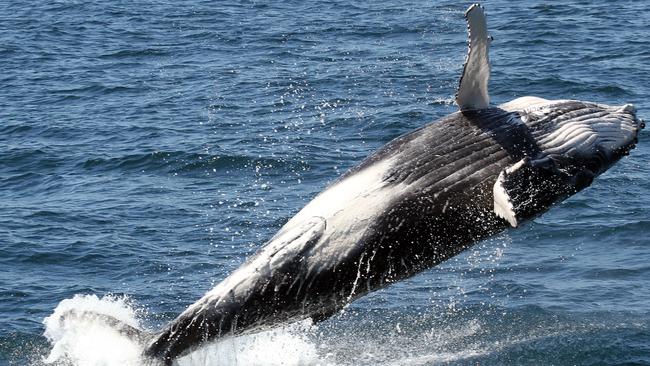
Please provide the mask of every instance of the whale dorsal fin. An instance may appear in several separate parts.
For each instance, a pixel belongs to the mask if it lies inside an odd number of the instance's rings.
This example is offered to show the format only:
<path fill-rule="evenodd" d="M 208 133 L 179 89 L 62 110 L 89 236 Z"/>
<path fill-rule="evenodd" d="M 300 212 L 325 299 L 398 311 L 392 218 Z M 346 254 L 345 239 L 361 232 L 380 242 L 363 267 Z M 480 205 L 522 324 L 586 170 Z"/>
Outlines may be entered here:
<path fill-rule="evenodd" d="M 456 102 L 461 110 L 478 109 L 486 109 L 489 105 L 488 83 L 490 75 L 490 66 L 489 62 L 488 51 L 491 40 L 487 33 L 487 25 L 485 13 L 483 7 L 478 4 L 474 4 L 466 11 L 465 16 L 468 26 L 468 53 L 456 96 Z"/>

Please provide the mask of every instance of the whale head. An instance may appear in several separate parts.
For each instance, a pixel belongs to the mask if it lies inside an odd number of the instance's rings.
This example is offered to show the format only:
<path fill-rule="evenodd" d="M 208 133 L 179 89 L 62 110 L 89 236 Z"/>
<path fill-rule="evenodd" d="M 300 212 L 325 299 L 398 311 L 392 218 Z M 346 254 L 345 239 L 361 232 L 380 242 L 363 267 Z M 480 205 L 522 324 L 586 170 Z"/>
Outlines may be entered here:
<path fill-rule="evenodd" d="M 595 177 L 601 174 L 635 147 L 640 129 L 644 128 L 644 123 L 637 118 L 635 108 L 630 104 L 615 106 L 571 100 L 548 100 L 536 97 L 522 97 L 494 108 L 490 106 L 488 84 L 491 69 L 488 56 L 492 38 L 488 33 L 485 11 L 479 4 L 473 4 L 465 13 L 468 29 L 468 51 L 455 99 L 461 113 L 482 129 L 489 130 L 486 122 L 480 121 L 490 114 L 504 122 L 500 133 L 490 133 L 515 162 L 500 173 L 493 187 L 494 212 L 515 227 L 522 219 L 529 219 L 540 214 L 553 204 L 589 186 Z"/>
<path fill-rule="evenodd" d="M 636 108 L 632 105 L 614 106 L 570 100 L 562 100 L 532 105 L 520 113 L 522 119 L 534 135 L 543 158 L 551 159 L 556 165 L 558 169 L 569 174 L 596 177 L 605 171 L 637 145 L 638 135 L 644 124 L 636 115 Z"/>
<path fill-rule="evenodd" d="M 494 187 L 495 212 L 515 226 L 523 219 L 528 219 L 538 214 L 551 205 L 589 186 L 595 177 L 603 173 L 619 160 L 635 148 L 640 130 L 645 127 L 645 123 L 636 116 L 636 110 L 633 105 L 613 106 L 595 103 L 571 100 L 555 100 L 551 101 L 535 97 L 523 97 L 501 105 L 500 109 L 514 114 L 513 124 L 523 127 L 528 137 L 526 156 L 502 172 Z"/>

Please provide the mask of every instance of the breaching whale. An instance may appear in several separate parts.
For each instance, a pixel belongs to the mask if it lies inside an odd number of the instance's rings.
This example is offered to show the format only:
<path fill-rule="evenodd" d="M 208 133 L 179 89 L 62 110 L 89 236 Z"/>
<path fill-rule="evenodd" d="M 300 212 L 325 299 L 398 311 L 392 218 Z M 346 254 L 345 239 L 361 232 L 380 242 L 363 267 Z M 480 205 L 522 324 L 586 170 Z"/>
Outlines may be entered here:
<path fill-rule="evenodd" d="M 320 322 L 359 297 L 425 270 L 461 252 L 476 242 L 540 215 L 553 205 L 590 185 L 595 178 L 635 147 L 637 136 L 644 123 L 638 119 L 633 105 L 613 106 L 574 100 L 547 100 L 536 97 L 524 97 L 496 106 L 490 105 L 488 89 L 490 70 L 488 51 L 492 38 L 488 36 L 484 9 L 476 3 L 465 12 L 469 34 L 469 49 L 456 96 L 458 111 L 393 140 L 340 177 L 287 222 L 262 248 L 235 271 L 156 334 L 144 334 L 139 330 L 125 327 L 125 332 L 136 333 L 144 346 L 144 356 L 153 363 L 171 364 L 174 359 L 209 341 L 232 335 L 255 331 L 308 317 Z"/>

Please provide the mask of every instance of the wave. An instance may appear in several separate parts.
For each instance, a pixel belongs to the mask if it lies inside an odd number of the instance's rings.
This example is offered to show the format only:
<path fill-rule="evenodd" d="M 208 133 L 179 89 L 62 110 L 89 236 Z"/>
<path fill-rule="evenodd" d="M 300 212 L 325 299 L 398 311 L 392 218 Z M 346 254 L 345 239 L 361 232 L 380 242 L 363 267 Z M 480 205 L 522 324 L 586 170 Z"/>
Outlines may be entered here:
<path fill-rule="evenodd" d="M 4 135 L 17 134 L 28 132 L 32 130 L 34 128 L 30 125 L 26 124 L 7 124 L 7 125 L 0 127 L 0 134 Z"/>
<path fill-rule="evenodd" d="M 165 56 L 171 53 L 167 50 L 159 48 L 144 48 L 142 49 L 127 49 L 117 50 L 113 52 L 103 54 L 98 56 L 101 59 L 118 59 L 140 57 L 159 56 Z"/>
<path fill-rule="evenodd" d="M 176 175 L 193 175 L 228 170 L 241 170 L 248 169 L 257 170 L 261 169 L 286 170 L 306 170 L 310 167 L 304 162 L 280 158 L 271 158 L 255 157 L 244 155 L 217 155 L 183 152 L 185 151 L 155 151 L 157 152 L 133 154 L 118 157 L 106 158 L 90 158 L 81 163 L 79 167 L 86 170 L 99 171 L 142 171 L 148 173 L 164 173 Z"/>
<path fill-rule="evenodd" d="M 103 96 L 114 93 L 138 93 L 142 91 L 142 88 L 137 86 L 115 85 L 110 85 L 96 82 L 85 85 L 70 88 L 49 90 L 51 94 L 59 96 L 59 102 L 64 100 L 77 99 L 88 96 Z"/>
<path fill-rule="evenodd" d="M 21 147 L 4 151 L 0 151 L 0 159 L 2 159 L 6 167 L 15 168 L 19 172 L 24 172 L 28 168 L 40 169 L 47 168 L 52 168 L 57 166 L 63 162 L 55 155 L 50 153 L 49 148 L 37 148 Z"/>
<path fill-rule="evenodd" d="M 556 76 L 547 76 L 540 79 L 531 78 L 527 78 L 526 82 L 530 84 L 539 84 L 537 85 L 548 87 L 549 90 L 561 90 L 565 93 L 584 94 L 589 96 L 593 99 L 594 92 L 605 95 L 616 97 L 628 96 L 632 94 L 632 93 L 618 85 L 606 84 L 598 81 L 588 80 L 581 80 L 571 79 L 555 75 Z"/>

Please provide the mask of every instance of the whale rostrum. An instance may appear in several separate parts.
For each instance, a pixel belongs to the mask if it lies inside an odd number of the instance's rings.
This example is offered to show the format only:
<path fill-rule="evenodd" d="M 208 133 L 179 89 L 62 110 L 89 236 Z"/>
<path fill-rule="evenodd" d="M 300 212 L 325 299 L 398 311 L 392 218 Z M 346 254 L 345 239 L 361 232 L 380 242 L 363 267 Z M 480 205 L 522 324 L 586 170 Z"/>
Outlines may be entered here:
<path fill-rule="evenodd" d="M 143 336 L 144 354 L 151 362 L 169 364 L 176 358 L 209 341 L 309 318 L 319 321 L 328 318 L 359 297 L 411 276 L 450 258 L 481 240 L 540 215 L 556 203 L 582 190 L 634 147 L 642 125 L 632 105 L 614 106 L 574 100 L 548 100 L 536 97 L 523 97 L 498 106 L 490 105 L 488 86 L 490 71 L 488 51 L 492 39 L 488 34 L 484 8 L 474 3 L 465 14 L 469 31 L 468 53 L 456 96 L 458 111 L 393 140 L 344 174 L 317 196 L 292 218 L 255 254 L 231 274 L 157 333 Z"/>

